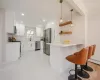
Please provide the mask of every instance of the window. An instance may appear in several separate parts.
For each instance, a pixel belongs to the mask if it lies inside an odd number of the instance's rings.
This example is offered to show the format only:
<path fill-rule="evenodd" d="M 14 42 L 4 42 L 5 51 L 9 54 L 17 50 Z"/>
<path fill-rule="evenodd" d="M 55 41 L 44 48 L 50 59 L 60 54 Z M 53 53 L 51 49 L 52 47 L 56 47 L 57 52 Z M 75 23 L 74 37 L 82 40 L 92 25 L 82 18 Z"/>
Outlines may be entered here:
<path fill-rule="evenodd" d="M 27 30 L 27 36 L 28 38 L 33 36 L 34 35 L 34 31 L 32 30 Z"/>

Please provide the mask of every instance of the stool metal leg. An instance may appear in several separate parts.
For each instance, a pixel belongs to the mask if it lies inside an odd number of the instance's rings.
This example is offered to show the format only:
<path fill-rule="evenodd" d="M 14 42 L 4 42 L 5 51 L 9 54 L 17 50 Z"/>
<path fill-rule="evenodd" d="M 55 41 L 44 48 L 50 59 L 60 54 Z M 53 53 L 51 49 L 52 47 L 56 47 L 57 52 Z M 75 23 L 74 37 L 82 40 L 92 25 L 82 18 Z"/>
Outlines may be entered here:
<path fill-rule="evenodd" d="M 83 65 L 81 65 L 81 69 L 79 70 L 78 71 L 78 75 L 83 78 L 89 78 L 90 76 L 87 72 L 83 70 Z"/>
<path fill-rule="evenodd" d="M 75 63 L 75 79 L 77 79 L 77 65 Z"/>
<path fill-rule="evenodd" d="M 75 75 L 70 75 L 68 78 L 68 80 L 83 80 L 77 76 L 77 64 L 75 64 Z"/>
<path fill-rule="evenodd" d="M 93 70 L 89 65 L 88 67 L 88 63 L 87 61 L 85 66 L 83 66 L 83 68 L 84 70 L 92 72 Z"/>

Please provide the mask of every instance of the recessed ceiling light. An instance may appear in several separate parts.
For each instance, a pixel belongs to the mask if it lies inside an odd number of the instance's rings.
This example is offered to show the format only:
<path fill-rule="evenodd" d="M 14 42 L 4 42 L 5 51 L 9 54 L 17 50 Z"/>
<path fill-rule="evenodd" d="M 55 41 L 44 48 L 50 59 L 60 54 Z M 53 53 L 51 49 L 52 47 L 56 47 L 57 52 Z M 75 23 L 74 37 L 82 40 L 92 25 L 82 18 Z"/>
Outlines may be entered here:
<path fill-rule="evenodd" d="M 44 22 L 47 20 L 43 19 L 43 23 Z"/>
<path fill-rule="evenodd" d="M 50 23 L 53 24 L 54 24 L 54 22 Z"/>
<path fill-rule="evenodd" d="M 20 14 L 23 16 L 26 14 L 22 13 Z"/>

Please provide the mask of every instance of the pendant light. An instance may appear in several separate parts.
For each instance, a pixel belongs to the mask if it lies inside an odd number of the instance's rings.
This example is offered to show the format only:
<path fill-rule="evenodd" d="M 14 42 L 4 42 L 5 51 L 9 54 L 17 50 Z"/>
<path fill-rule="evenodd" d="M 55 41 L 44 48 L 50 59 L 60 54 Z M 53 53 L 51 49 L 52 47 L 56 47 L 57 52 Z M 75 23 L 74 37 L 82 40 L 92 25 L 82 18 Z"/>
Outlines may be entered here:
<path fill-rule="evenodd" d="M 73 14 L 73 9 L 69 10 L 71 11 L 71 19 L 72 23 L 71 26 L 75 26 L 73 24 L 73 16 L 72 12 Z"/>
<path fill-rule="evenodd" d="M 61 8 L 61 12 L 60 23 L 64 22 L 63 21 L 62 16 L 62 6 L 63 0 L 60 0 Z"/>

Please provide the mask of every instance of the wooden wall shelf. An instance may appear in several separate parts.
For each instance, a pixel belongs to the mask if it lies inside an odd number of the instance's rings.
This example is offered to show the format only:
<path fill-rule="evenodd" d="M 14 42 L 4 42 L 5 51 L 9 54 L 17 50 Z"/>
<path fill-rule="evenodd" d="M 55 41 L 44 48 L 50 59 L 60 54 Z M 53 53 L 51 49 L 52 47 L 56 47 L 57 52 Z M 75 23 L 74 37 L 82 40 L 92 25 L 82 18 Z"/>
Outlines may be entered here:
<path fill-rule="evenodd" d="M 67 34 L 73 34 L 71 33 L 73 32 L 69 31 L 66 32 L 63 31 L 59 33 L 60 35 Z"/>
<path fill-rule="evenodd" d="M 72 24 L 72 21 L 69 21 L 59 24 L 60 27 L 62 27 L 66 25 Z"/>

